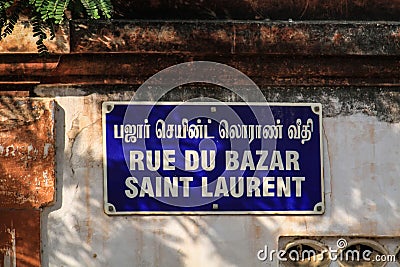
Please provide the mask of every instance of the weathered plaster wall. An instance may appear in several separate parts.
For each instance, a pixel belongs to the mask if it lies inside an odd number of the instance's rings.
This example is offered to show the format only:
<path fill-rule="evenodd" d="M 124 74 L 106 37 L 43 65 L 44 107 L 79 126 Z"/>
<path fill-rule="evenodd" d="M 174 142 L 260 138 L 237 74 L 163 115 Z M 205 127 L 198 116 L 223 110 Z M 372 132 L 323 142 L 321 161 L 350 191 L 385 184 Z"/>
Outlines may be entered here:
<path fill-rule="evenodd" d="M 35 41 L 26 22 L 17 24 L 15 33 L 0 42 L 0 95 L 57 97 L 58 114 L 45 113 L 48 119 L 39 128 L 31 130 L 29 136 L 23 134 L 28 126 L 18 125 L 21 107 L 13 108 L 11 121 L 16 130 L 4 131 L 4 114 L 0 114 L 0 145 L 8 147 L 20 139 L 15 154 L 26 159 L 16 163 L 9 148 L 0 153 L 0 265 L 38 266 L 40 261 L 39 232 L 40 223 L 44 266 L 220 266 L 231 265 L 244 266 L 259 265 L 255 254 L 266 245 L 276 248 L 280 235 L 381 235 L 396 236 L 391 245 L 399 246 L 399 202 L 398 189 L 399 170 L 400 72 L 400 25 L 398 21 L 399 2 L 386 0 L 328 1 L 286 1 L 228 1 L 222 0 L 200 1 L 115 1 L 116 18 L 145 20 L 123 20 L 101 21 L 72 20 L 58 32 L 55 39 L 47 43 L 52 55 L 46 58 L 37 57 Z M 133 90 L 158 71 L 176 64 L 196 60 L 206 60 L 227 64 L 242 71 L 259 85 L 270 102 L 322 102 L 324 109 L 324 154 L 327 209 L 325 215 L 312 217 L 256 216 L 107 217 L 102 211 L 102 161 L 100 107 L 102 100 L 130 100 Z M 165 96 L 166 101 L 187 100 L 196 96 L 212 97 L 225 101 L 238 101 L 237 97 L 215 88 L 201 88 L 190 86 Z M 57 200 L 54 206 L 41 212 L 38 207 L 52 203 L 54 179 L 54 146 L 49 151 L 51 157 L 44 157 L 46 143 L 55 143 L 57 152 Z M 57 141 L 44 126 L 52 127 L 54 116 L 57 121 Z M 1 113 L 11 107 L 0 104 Z M 28 173 L 43 174 L 36 178 Z M 28 159 L 32 152 L 37 156 Z"/>
<path fill-rule="evenodd" d="M 103 197 L 101 106 L 103 100 L 130 100 L 134 93 L 126 92 L 82 95 L 86 90 L 70 89 L 69 94 L 78 96 L 55 97 L 59 107 L 57 118 L 57 201 L 55 206 L 45 209 L 42 218 L 43 266 L 269 266 L 277 263 L 260 262 L 257 258 L 257 251 L 267 246 L 277 249 L 279 236 L 295 235 L 308 236 L 342 236 L 357 235 L 370 237 L 383 236 L 394 236 L 400 246 L 400 196 L 399 192 L 400 166 L 398 162 L 400 155 L 400 122 L 399 118 L 400 94 L 399 89 L 355 88 L 351 91 L 346 88 L 264 88 L 263 91 L 269 101 L 318 102 L 323 103 L 325 115 L 323 121 L 324 168 L 326 199 L 326 213 L 321 216 L 126 216 L 110 217 L 104 214 L 102 205 Z M 238 100 L 228 92 L 215 93 L 210 89 L 198 89 L 183 88 L 167 96 L 166 100 L 185 100 L 197 96 L 213 96 L 221 100 Z M 64 93 L 66 88 L 54 88 L 53 94 Z"/>
<path fill-rule="evenodd" d="M 33 99 L 14 97 L 0 97 L 0 266 L 40 266 L 40 208 L 51 204 L 54 199 L 55 170 L 54 121 L 54 102 L 49 99 Z"/>

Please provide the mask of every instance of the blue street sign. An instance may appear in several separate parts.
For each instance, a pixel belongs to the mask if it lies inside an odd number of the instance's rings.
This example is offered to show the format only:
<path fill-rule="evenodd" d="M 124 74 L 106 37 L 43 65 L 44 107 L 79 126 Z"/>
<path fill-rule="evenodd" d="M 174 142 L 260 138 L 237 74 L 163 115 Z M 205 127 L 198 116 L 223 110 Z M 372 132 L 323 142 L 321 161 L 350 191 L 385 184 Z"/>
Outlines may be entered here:
<path fill-rule="evenodd" d="M 325 208 L 324 202 L 322 152 L 322 108 L 320 104 L 286 103 L 255 103 L 187 102 L 183 103 L 163 102 L 159 103 L 137 102 L 103 102 L 104 208 L 106 213 L 111 215 L 124 214 L 301 214 L 322 214 Z"/>

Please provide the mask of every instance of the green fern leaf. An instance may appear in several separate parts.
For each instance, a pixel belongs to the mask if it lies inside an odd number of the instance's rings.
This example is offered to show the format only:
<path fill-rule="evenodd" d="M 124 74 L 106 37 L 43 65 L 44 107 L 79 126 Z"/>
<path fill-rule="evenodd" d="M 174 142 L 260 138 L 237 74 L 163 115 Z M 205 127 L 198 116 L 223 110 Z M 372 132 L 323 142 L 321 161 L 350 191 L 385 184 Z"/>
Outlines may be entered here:
<path fill-rule="evenodd" d="M 46 9 L 45 16 L 41 18 L 44 20 L 46 20 L 54 17 L 52 15 L 55 9 L 58 2 L 58 0 L 54 0 L 56 1 L 49 1 L 49 2 Z"/>
<path fill-rule="evenodd" d="M 97 6 L 96 7 L 96 2 L 93 0 L 81 0 L 81 1 L 87 12 L 90 17 L 90 18 L 94 19 L 98 19 L 100 18 Z"/>
<path fill-rule="evenodd" d="M 64 17 L 64 13 L 67 8 L 68 4 L 69 4 L 69 0 L 60 0 L 56 6 L 54 12 L 55 24 L 59 24 L 63 21 Z"/>
<path fill-rule="evenodd" d="M 38 51 L 41 55 L 48 53 L 48 50 L 43 41 L 47 38 L 46 32 L 50 30 L 50 38 L 55 38 L 55 28 L 64 21 L 66 8 L 71 7 L 71 3 L 78 2 L 82 4 L 90 19 L 99 19 L 100 17 L 111 18 L 112 10 L 111 0 L 28 0 L 0 0 L 0 40 L 13 32 L 15 25 L 19 19 L 22 10 L 30 10 L 29 15 L 31 19 L 31 23 L 33 30 L 33 35 L 37 40 L 36 44 L 37 44 Z"/>
<path fill-rule="evenodd" d="M 101 11 L 103 15 L 107 18 L 111 18 L 112 9 L 112 5 L 110 0 L 95 0 L 97 4 L 97 5 Z"/>

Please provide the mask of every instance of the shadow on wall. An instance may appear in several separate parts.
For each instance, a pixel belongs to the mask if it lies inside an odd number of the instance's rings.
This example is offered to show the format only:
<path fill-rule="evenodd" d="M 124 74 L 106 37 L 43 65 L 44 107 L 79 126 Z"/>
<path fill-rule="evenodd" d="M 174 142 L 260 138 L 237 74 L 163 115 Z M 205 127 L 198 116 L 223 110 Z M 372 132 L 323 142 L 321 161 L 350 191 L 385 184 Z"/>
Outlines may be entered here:
<path fill-rule="evenodd" d="M 239 223 L 226 224 L 234 216 L 131 216 L 127 217 L 119 216 L 108 217 L 103 211 L 103 180 L 101 124 L 101 100 L 92 95 L 82 100 L 82 106 L 72 100 L 58 100 L 62 103 L 57 106 L 56 162 L 57 188 L 56 202 L 54 206 L 44 209 L 42 216 L 42 266 L 172 266 L 205 265 L 211 261 L 223 264 L 235 265 L 243 260 L 240 251 L 256 251 L 265 244 L 261 237 L 272 235 L 257 217 L 240 216 Z M 69 104 L 77 105 L 75 116 L 66 115 L 62 106 Z M 212 254 L 203 247 L 213 247 L 218 256 Z M 96 106 L 91 111 L 90 104 Z M 243 240 L 244 235 L 249 239 Z"/>
<path fill-rule="evenodd" d="M 183 266 L 182 255 L 167 244 L 169 242 L 181 242 L 181 237 L 162 233 L 163 224 L 159 224 L 157 228 L 150 224 L 148 219 L 144 218 L 109 217 L 103 213 L 102 187 L 103 189 L 101 154 L 94 154 L 101 151 L 101 120 L 96 120 L 85 127 L 80 128 L 79 115 L 74 119 L 69 130 L 65 131 L 65 110 L 57 104 L 56 165 L 57 182 L 56 187 L 56 202 L 54 206 L 44 209 L 42 216 L 42 266 L 49 266 Z M 98 138 L 87 144 L 83 137 L 90 131 L 95 131 Z M 151 255 L 155 262 L 149 262 L 147 255 Z M 163 253 L 164 257 L 156 254 Z"/>
<path fill-rule="evenodd" d="M 48 207 L 42 211 L 41 222 L 41 236 L 42 266 L 49 266 L 48 254 L 47 251 L 52 249 L 48 244 L 48 215 L 52 212 L 58 210 L 62 207 L 63 191 L 63 163 L 65 160 L 65 156 L 63 151 L 65 150 L 65 112 L 63 108 L 56 103 L 56 135 L 55 133 L 56 138 L 55 142 L 56 148 L 56 167 L 56 182 L 55 186 L 56 190 L 55 197 L 55 202 L 53 206 Z M 67 227 L 61 220 L 54 226 L 63 229 Z M 67 238 L 64 236 L 59 236 L 61 240 Z"/>
<path fill-rule="evenodd" d="M 43 266 L 205 266 L 211 264 L 215 266 L 253 266 L 266 263 L 257 261 L 257 251 L 263 248 L 266 243 L 277 249 L 278 236 L 294 234 L 303 235 L 359 234 L 363 235 L 380 234 L 395 234 L 400 216 L 397 191 L 393 174 L 398 168 L 390 157 L 399 145 L 387 143 L 383 140 L 397 140 L 400 131 L 394 129 L 395 124 L 379 122 L 373 117 L 346 113 L 349 117 L 334 116 L 324 119 L 324 156 L 327 212 L 322 216 L 119 216 L 109 217 L 103 213 L 103 178 L 102 155 L 101 104 L 103 100 L 119 100 L 121 95 L 117 94 L 106 96 L 94 94 L 84 97 L 75 98 L 71 97 L 58 98 L 56 154 L 57 167 L 57 200 L 55 205 L 43 211 L 42 222 Z M 385 173 L 385 169 L 391 171 L 386 179 L 380 179 L 379 174 Z"/>

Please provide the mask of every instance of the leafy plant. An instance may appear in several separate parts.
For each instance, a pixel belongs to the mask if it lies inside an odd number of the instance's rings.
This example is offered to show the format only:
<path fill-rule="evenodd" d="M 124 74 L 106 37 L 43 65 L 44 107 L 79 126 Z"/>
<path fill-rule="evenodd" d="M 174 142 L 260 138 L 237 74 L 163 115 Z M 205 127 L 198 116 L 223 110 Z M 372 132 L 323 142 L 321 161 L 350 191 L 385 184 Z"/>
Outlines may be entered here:
<path fill-rule="evenodd" d="M 23 15 L 27 16 L 30 20 L 33 30 L 33 36 L 38 38 L 36 44 L 40 55 L 48 54 L 48 50 L 43 41 L 48 38 L 46 32 L 50 32 L 50 39 L 55 38 L 55 28 L 59 25 L 66 19 L 66 10 L 81 9 L 85 11 L 90 19 L 111 18 L 112 10 L 111 0 L 0 0 L 0 40 L 11 34 L 20 16 Z"/>

